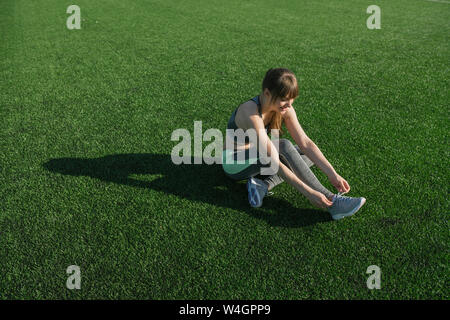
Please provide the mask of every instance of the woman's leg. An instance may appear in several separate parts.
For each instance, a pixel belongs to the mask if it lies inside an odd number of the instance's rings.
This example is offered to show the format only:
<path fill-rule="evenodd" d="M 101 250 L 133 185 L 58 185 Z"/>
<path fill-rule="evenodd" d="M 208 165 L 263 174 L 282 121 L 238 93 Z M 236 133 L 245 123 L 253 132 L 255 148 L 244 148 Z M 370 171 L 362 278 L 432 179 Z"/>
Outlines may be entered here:
<path fill-rule="evenodd" d="M 265 177 L 263 176 L 258 177 L 263 180 L 267 185 L 269 190 L 273 189 L 276 186 L 280 184 L 285 180 L 277 174 L 263 178 Z M 308 166 L 308 167 L 312 167 L 314 164 L 308 157 L 301 152 L 300 148 L 296 145 L 294 147 L 296 150 L 300 155 L 304 161 Z M 290 166 L 285 159 L 286 158 L 282 158 L 280 159 L 285 165 Z"/>
<path fill-rule="evenodd" d="M 279 150 L 280 160 L 294 172 L 298 178 L 302 180 L 306 184 L 313 189 L 322 193 L 330 200 L 334 194 L 322 185 L 310 169 L 310 165 L 306 162 L 304 157 L 299 153 L 300 149 L 293 146 L 292 142 L 286 139 L 279 139 Z M 283 180 L 279 175 L 269 176 L 267 183 L 281 183 Z M 311 161 L 308 157 L 307 160 Z"/>

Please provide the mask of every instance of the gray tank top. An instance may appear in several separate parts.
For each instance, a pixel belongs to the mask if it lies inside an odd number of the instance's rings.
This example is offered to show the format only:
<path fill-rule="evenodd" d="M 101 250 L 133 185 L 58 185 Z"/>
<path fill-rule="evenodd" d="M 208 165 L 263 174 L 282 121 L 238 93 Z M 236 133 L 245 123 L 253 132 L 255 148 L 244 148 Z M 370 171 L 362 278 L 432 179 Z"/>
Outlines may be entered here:
<path fill-rule="evenodd" d="M 235 130 L 240 128 L 235 124 L 235 118 L 237 111 L 239 107 L 237 107 L 233 112 L 227 124 L 227 129 L 231 129 Z M 259 99 L 259 95 L 254 97 L 250 100 L 252 100 L 257 104 L 258 108 L 259 115 L 262 116 L 261 111 L 261 105 Z M 249 138 L 247 135 L 245 138 L 245 142 L 246 144 L 249 143 Z M 265 128 L 267 133 L 268 133 L 268 131 L 270 124 L 267 124 Z M 234 140 L 236 142 L 237 142 L 237 138 L 235 135 Z"/>

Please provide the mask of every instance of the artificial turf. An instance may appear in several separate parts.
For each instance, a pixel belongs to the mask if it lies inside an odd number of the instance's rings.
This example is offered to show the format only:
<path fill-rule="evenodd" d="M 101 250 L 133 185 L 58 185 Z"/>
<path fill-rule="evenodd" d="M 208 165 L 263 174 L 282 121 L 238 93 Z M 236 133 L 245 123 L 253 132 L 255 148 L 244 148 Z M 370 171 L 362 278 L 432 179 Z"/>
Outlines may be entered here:
<path fill-rule="evenodd" d="M 0 299 L 449 299 L 449 180 L 448 159 L 450 3 L 418 0 L 374 1 L 203 0 L 199 1 L 107 1 L 5 0 L 0 2 L 0 191 Z M 220 165 L 173 165 L 170 155 L 175 143 L 170 136 L 176 128 L 187 128 L 192 134 L 194 121 L 202 121 L 203 130 L 216 127 L 224 131 L 231 112 L 243 102 L 260 93 L 264 72 L 273 67 L 287 67 L 296 73 L 301 92 L 294 104 L 301 125 L 334 167 L 351 185 L 350 196 L 365 196 L 368 202 L 355 216 L 334 222 L 324 210 L 317 209 L 286 183 L 276 187 L 260 209 L 248 206 L 245 182 L 234 183 L 224 175 Z M 67 7 L 76 3 L 81 9 L 81 30 L 66 29 Z M 374 3 L 381 7 L 381 30 L 368 30 L 366 8 Z M 81 266 L 81 290 L 66 289 L 68 265 Z M 381 267 L 381 290 L 369 290 L 366 285 L 368 265 Z M 325 175 L 316 168 L 312 169 L 325 186 L 332 188 Z"/>

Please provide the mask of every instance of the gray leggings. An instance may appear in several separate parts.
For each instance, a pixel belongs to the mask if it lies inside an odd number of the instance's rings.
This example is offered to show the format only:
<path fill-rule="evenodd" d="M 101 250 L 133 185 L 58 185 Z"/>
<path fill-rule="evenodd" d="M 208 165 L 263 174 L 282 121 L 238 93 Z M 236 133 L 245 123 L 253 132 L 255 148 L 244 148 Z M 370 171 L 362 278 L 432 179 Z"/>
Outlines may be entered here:
<path fill-rule="evenodd" d="M 295 147 L 289 139 L 279 139 L 279 156 L 281 162 L 291 169 L 299 179 L 313 189 L 320 192 L 329 198 L 334 194 L 323 186 L 318 180 L 310 168 L 314 164 L 306 155 L 302 154 L 300 149 L 296 144 Z M 229 176 L 233 179 L 237 180 L 241 180 L 256 176 L 264 181 L 268 184 L 269 190 L 284 181 L 278 174 L 267 176 L 263 176 L 259 175 L 262 165 L 258 160 L 258 162 L 250 166 L 238 173 Z"/>

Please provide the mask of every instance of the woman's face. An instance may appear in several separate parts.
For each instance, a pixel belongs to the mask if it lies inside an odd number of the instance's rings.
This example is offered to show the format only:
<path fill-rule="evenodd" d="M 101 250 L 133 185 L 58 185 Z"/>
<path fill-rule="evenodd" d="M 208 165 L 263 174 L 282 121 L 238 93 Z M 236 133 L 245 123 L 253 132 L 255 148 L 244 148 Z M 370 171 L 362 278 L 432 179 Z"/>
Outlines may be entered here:
<path fill-rule="evenodd" d="M 292 105 L 295 100 L 296 99 L 293 99 L 277 98 L 273 104 L 272 106 L 273 110 L 281 114 L 282 115 L 284 115 L 288 109 L 292 107 Z M 272 96 L 269 90 L 266 88 L 264 93 L 268 101 L 272 101 Z"/>
<path fill-rule="evenodd" d="M 278 112 L 283 115 L 284 115 L 289 108 L 291 108 L 293 103 L 295 99 L 280 99 L 280 98 L 275 101 L 275 105 L 277 109 L 277 113 Z"/>

